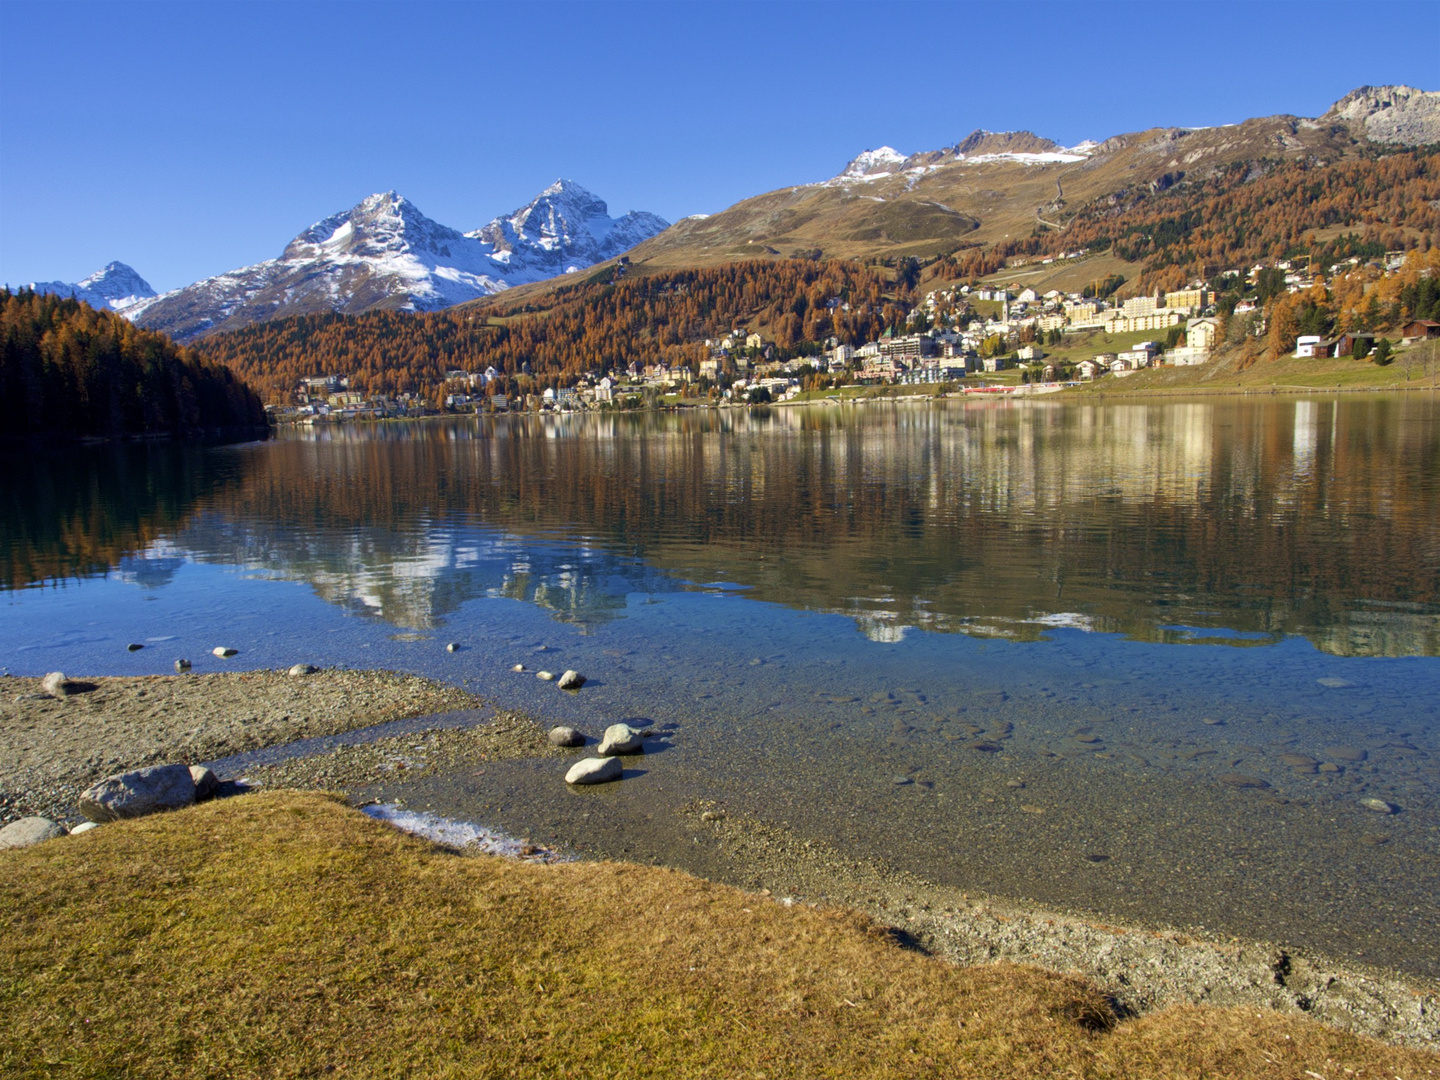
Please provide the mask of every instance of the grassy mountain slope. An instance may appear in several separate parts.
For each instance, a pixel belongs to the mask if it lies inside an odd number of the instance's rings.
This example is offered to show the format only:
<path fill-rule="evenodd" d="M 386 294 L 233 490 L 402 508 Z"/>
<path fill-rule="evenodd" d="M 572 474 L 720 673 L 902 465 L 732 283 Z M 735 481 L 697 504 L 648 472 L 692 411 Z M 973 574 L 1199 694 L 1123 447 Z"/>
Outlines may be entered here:
<path fill-rule="evenodd" d="M 953 154 L 919 168 L 877 178 L 789 187 L 754 197 L 706 218 L 687 218 L 635 248 L 630 256 L 637 265 L 670 268 L 756 257 L 807 255 L 817 251 L 828 257 L 861 258 L 941 254 L 965 246 L 986 246 L 1030 235 L 1043 222 L 1067 225 L 1079 208 L 1136 190 L 1161 190 L 1185 179 L 1198 180 L 1238 162 L 1301 160 L 1327 163 L 1358 154 L 1366 144 L 1345 124 L 1281 116 L 1250 120 L 1232 127 L 1198 129 L 1162 128 L 1108 139 L 1081 162 L 1029 163 L 1016 160 L 954 160 Z"/>

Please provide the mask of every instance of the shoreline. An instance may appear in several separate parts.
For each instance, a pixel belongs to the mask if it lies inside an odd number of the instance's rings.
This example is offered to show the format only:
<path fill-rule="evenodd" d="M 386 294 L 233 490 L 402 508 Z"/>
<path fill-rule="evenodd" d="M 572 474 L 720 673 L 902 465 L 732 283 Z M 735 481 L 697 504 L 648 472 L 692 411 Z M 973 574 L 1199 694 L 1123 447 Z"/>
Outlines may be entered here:
<path fill-rule="evenodd" d="M 1152 924 L 1114 923 L 1094 913 L 1066 912 L 1035 903 L 942 885 L 796 834 L 783 824 L 753 818 L 701 800 L 680 805 L 674 821 L 655 822 L 654 830 L 678 830 L 694 838 L 697 858 L 675 868 L 791 904 L 855 909 L 894 929 L 900 942 L 960 965 L 1016 962 L 1083 976 L 1102 988 L 1123 1018 L 1175 1005 L 1245 1006 L 1315 1019 L 1333 1027 L 1409 1047 L 1440 1047 L 1440 983 L 1382 968 L 1346 963 L 1280 945 Z M 0 758 L 15 762 L 17 705 L 29 705 L 45 724 L 86 697 L 103 733 L 124 730 L 133 741 L 132 768 L 162 759 L 217 763 L 222 780 L 245 779 L 260 790 L 321 789 L 342 792 L 353 807 L 382 802 L 387 781 L 483 771 L 485 763 L 555 757 L 558 784 L 564 761 L 586 752 L 552 748 L 535 719 L 441 684 L 391 672 L 327 671 L 300 678 L 264 671 L 235 674 L 95 679 L 96 690 L 64 700 L 12 702 L 39 681 L 9 677 L 0 682 L 7 695 L 0 725 Z M 177 693 L 190 702 L 205 701 L 216 718 L 209 740 L 168 722 L 162 703 L 178 704 Z M 75 755 L 85 738 L 98 738 L 93 724 L 51 749 L 49 775 L 82 764 L 91 773 L 120 771 Z M 11 774 L 0 775 L 0 813 L 14 814 Z M 563 855 L 589 861 L 606 858 L 563 841 L 553 846 Z M 374 694 L 366 711 L 340 706 L 355 694 Z M 77 780 L 56 785 L 52 797 L 63 798 L 85 786 Z M 302 705 L 309 711 L 284 714 L 285 723 L 255 718 Z M 644 853 L 607 856 L 644 864 Z M 230 754 L 198 754 L 200 747 L 229 748 Z M 521 849 L 551 855 L 520 837 Z M 466 822 L 493 830 L 498 821 L 473 820 Z"/>

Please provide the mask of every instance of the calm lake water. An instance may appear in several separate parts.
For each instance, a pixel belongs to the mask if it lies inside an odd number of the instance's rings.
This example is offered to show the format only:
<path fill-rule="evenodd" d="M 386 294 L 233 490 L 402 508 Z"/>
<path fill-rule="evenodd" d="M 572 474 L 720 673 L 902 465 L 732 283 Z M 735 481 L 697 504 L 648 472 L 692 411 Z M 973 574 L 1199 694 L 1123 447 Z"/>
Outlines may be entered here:
<path fill-rule="evenodd" d="M 1202 926 L 1440 976 L 1440 397 L 1415 395 L 1260 400 L 960 402 L 626 417 L 541 417 L 331 429 L 233 448 L 131 447 L 26 456 L 0 461 L 0 665 L 13 674 L 160 674 L 183 654 L 201 671 L 309 663 L 412 670 L 458 683 L 550 722 L 576 722 L 593 733 L 614 720 L 640 718 L 669 734 L 623 784 L 577 794 L 564 788 L 555 762 L 510 763 L 386 790 L 412 804 L 588 851 L 706 869 L 705 857 L 673 823 L 678 806 L 701 797 L 947 884 L 1122 918 Z M 592 678 L 574 697 L 509 669 L 520 662 Z M 1399 806 L 1390 816 L 1364 809 L 1367 797 Z M 231 662 L 208 655 L 220 643 L 242 650 Z"/>

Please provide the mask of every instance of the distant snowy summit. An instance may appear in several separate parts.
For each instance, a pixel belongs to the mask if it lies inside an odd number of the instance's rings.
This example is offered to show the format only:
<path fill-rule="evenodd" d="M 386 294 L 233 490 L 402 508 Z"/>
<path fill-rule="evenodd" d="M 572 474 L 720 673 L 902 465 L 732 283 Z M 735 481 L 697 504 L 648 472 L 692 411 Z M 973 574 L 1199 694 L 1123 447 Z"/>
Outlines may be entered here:
<path fill-rule="evenodd" d="M 123 263 L 116 261 L 76 283 L 55 282 L 31 282 L 28 287 L 35 292 L 76 298 L 95 308 L 125 314 L 143 301 L 153 298 L 157 295 L 151 287 L 134 269 Z"/>
<path fill-rule="evenodd" d="M 633 211 L 619 218 L 610 218 L 607 204 L 574 181 L 560 179 L 545 189 L 530 204 L 465 235 L 488 245 L 491 260 L 508 268 L 507 282 L 514 284 L 581 270 L 622 253 L 669 227 L 669 223 L 652 213 Z"/>
<path fill-rule="evenodd" d="M 582 270 L 622 252 L 669 226 L 654 214 L 635 212 L 611 219 L 605 202 L 572 181 L 558 180 L 527 205 L 467 234 L 428 219 L 413 203 L 393 191 L 372 195 L 348 210 L 323 219 L 294 238 L 278 258 L 228 272 L 159 296 L 125 267 L 146 292 L 112 308 L 146 328 L 162 331 L 183 342 L 205 334 L 290 316 L 331 312 L 353 314 L 376 309 L 432 311 L 564 273 Z"/>
<path fill-rule="evenodd" d="M 1050 140 L 1027 131 L 997 133 L 978 128 L 952 147 L 906 155 L 888 146 L 862 152 L 837 176 L 824 182 L 827 186 L 839 186 L 858 182 L 862 183 L 907 173 L 919 175 L 947 164 L 976 164 L 1005 161 L 1022 164 L 1072 163 L 1085 160 L 1098 144 L 1088 141 L 1072 148 L 1065 148 Z"/>

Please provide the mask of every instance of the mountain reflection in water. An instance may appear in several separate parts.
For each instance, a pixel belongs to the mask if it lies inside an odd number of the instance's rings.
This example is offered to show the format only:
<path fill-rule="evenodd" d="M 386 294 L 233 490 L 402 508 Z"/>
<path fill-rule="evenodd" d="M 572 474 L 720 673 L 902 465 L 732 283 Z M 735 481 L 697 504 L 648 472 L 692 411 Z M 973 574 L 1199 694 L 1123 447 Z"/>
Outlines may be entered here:
<path fill-rule="evenodd" d="M 515 417 L 324 429 L 223 451 L 157 447 L 45 455 L 4 470 L 0 563 L 9 589 L 116 569 L 139 583 L 167 580 L 177 558 L 241 566 L 255 573 L 308 582 L 326 601 L 408 628 L 435 628 L 469 599 L 488 595 L 527 600 L 582 628 L 620 615 L 627 594 L 718 581 L 745 587 L 747 596 L 804 610 L 844 613 L 875 641 L 899 641 L 910 629 L 1029 640 L 1058 625 L 1121 633 L 1142 641 L 1257 646 L 1297 633 L 1333 655 L 1440 655 L 1440 403 L 1430 394 L 1316 399 L 1222 399 L 1164 402 L 961 402 L 641 415 Z"/>

